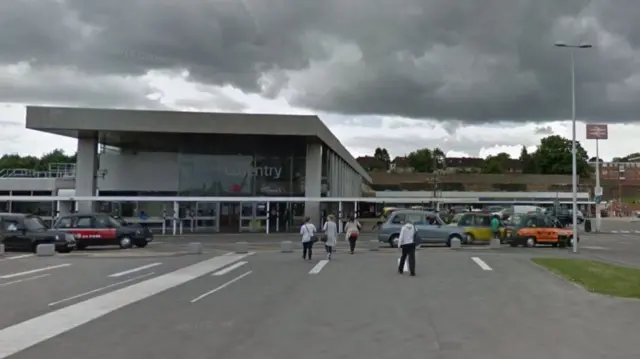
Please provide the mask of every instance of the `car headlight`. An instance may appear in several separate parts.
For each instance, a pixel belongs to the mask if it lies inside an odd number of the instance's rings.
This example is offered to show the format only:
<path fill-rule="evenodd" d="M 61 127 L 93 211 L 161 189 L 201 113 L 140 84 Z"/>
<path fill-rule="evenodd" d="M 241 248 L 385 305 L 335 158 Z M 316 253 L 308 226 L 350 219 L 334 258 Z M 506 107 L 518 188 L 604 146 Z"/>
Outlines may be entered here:
<path fill-rule="evenodd" d="M 57 234 L 55 237 L 56 242 L 57 241 L 61 239 L 60 238 Z"/>
<path fill-rule="evenodd" d="M 136 230 L 135 234 L 138 235 L 142 234 L 141 233 L 141 231 L 140 230 Z"/>

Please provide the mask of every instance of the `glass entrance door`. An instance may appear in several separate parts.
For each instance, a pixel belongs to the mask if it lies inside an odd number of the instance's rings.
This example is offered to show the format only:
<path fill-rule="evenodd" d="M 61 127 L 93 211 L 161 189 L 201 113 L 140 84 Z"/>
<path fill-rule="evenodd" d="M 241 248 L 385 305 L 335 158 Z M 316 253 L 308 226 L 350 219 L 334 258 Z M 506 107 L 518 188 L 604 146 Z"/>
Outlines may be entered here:
<path fill-rule="evenodd" d="M 220 204 L 220 208 L 218 220 L 220 232 L 234 233 L 238 233 L 238 228 L 240 224 L 240 204 L 237 202 L 226 202 Z"/>
<path fill-rule="evenodd" d="M 194 232 L 219 232 L 219 223 L 220 203 L 208 202 L 196 202 L 196 208 L 194 220 Z"/>
<path fill-rule="evenodd" d="M 266 203 L 248 203 L 246 202 L 241 204 L 240 223 L 240 232 L 266 232 L 266 222 L 268 219 L 268 215 Z"/>

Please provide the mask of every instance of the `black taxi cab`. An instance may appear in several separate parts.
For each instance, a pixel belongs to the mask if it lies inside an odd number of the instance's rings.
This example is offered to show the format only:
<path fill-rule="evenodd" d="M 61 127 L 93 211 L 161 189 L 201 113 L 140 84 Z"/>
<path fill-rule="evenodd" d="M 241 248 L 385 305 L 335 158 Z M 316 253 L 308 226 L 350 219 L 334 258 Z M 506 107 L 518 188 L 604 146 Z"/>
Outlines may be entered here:
<path fill-rule="evenodd" d="M 90 246 L 100 246 L 117 245 L 124 249 L 134 246 L 139 247 L 146 247 L 150 240 L 142 228 L 122 225 L 120 221 L 107 214 L 97 213 L 90 214 L 72 214 L 60 216 L 54 223 L 53 228 L 59 231 L 70 233 L 75 237 L 76 243 L 76 247 L 80 250 Z"/>
<path fill-rule="evenodd" d="M 4 245 L 5 251 L 31 251 L 35 252 L 38 245 L 43 244 L 53 244 L 57 252 L 64 253 L 68 253 L 76 249 L 76 242 L 74 236 L 64 232 L 49 229 L 44 221 L 39 217 L 31 214 L 9 213 L 0 213 L 0 244 Z"/>

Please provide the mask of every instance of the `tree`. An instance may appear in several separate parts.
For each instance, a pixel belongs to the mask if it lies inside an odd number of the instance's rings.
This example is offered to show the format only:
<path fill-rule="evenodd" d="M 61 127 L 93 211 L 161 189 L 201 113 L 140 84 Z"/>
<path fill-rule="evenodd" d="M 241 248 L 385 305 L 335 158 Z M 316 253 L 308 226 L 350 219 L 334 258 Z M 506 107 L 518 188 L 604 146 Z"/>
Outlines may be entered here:
<path fill-rule="evenodd" d="M 572 144 L 570 140 L 557 135 L 552 135 L 542 139 L 540 144 L 533 156 L 535 163 L 540 174 L 557 174 L 572 175 Z M 577 175 L 584 177 L 589 177 L 593 170 L 587 161 L 589 158 L 585 149 L 576 141 L 576 151 Z"/>
<path fill-rule="evenodd" d="M 416 172 L 427 173 L 431 173 L 438 169 L 444 169 L 446 166 L 446 157 L 443 151 L 439 148 L 430 149 L 428 148 L 423 148 L 410 153 L 407 157 L 408 163 Z"/>
<path fill-rule="evenodd" d="M 386 164 L 386 169 L 388 169 L 391 162 L 390 156 L 386 148 L 381 148 L 379 147 L 375 149 L 373 157 L 379 161 Z"/>
<path fill-rule="evenodd" d="M 434 160 L 433 154 L 431 150 L 427 148 L 423 148 L 410 153 L 407 158 L 409 164 L 414 170 L 416 172 L 424 173 L 433 172 L 434 166 L 433 168 Z"/>
<path fill-rule="evenodd" d="M 435 169 L 444 169 L 446 166 L 446 156 L 443 151 L 439 148 L 436 148 L 432 150 L 432 161 L 433 159 L 435 165 Z"/>
<path fill-rule="evenodd" d="M 494 174 L 499 174 L 504 173 L 505 169 L 507 163 L 506 162 L 511 159 L 510 155 L 506 153 L 502 152 L 494 156 L 488 156 L 485 160 L 483 164 L 482 171 L 483 173 Z"/>
<path fill-rule="evenodd" d="M 522 166 L 522 172 L 528 174 L 533 174 L 538 173 L 537 167 L 536 165 L 534 156 L 528 152 L 527 148 L 523 145 L 521 151 L 520 155 L 519 160 Z"/>
<path fill-rule="evenodd" d="M 623 157 L 615 157 L 613 158 L 613 162 L 629 162 L 638 161 L 636 160 L 640 159 L 640 153 L 632 153 L 628 155 Z"/>
<path fill-rule="evenodd" d="M 21 156 L 17 154 L 6 154 L 0 157 L 0 170 L 5 169 L 30 169 L 43 171 L 48 169 L 50 164 L 55 163 L 75 163 L 76 159 L 76 154 L 68 155 L 61 149 L 57 149 L 43 155 L 39 158 L 34 156 Z"/>

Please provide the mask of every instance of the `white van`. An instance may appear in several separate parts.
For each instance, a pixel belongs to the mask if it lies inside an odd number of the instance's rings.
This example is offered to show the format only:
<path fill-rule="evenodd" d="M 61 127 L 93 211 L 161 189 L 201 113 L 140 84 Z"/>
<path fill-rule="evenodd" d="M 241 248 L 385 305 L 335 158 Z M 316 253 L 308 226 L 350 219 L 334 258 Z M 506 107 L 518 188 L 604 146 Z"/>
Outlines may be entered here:
<path fill-rule="evenodd" d="M 527 205 L 516 205 L 507 207 L 501 211 L 496 213 L 503 219 L 507 219 L 514 214 L 526 214 L 531 212 L 535 212 L 544 213 L 545 208 L 537 206 Z"/>

